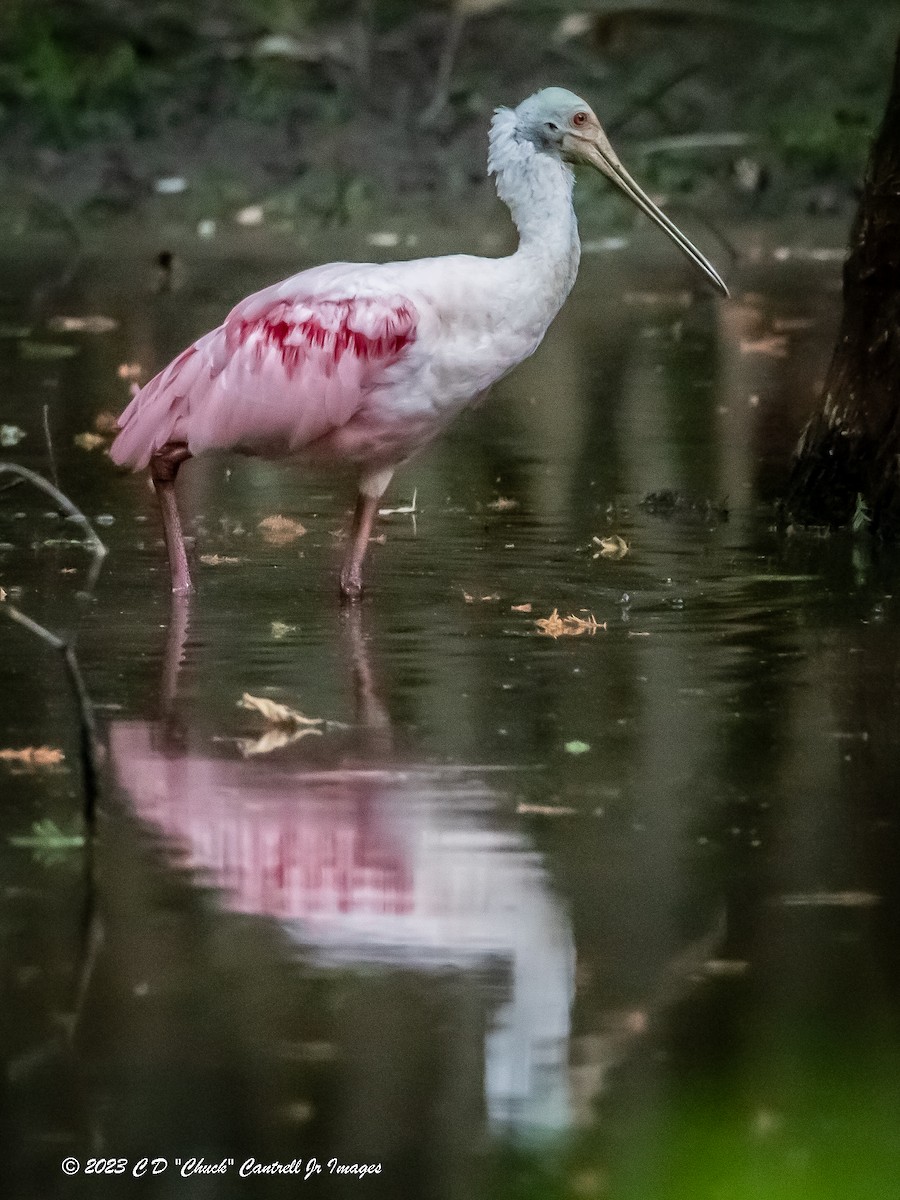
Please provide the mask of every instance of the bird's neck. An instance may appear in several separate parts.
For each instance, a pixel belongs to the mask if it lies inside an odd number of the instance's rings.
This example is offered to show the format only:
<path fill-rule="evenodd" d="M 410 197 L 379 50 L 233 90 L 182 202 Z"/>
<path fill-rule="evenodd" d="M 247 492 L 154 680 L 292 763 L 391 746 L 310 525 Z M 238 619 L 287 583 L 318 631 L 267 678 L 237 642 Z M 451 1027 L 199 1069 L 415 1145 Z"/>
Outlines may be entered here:
<path fill-rule="evenodd" d="M 537 266 L 544 267 L 565 285 L 565 296 L 574 281 L 580 252 L 577 225 L 572 200 L 574 178 L 572 170 L 557 157 L 540 151 L 530 140 L 517 136 L 515 112 L 501 108 L 494 116 L 490 137 L 489 170 L 495 176 L 498 196 L 507 204 L 519 234 L 520 242 L 516 257 L 527 261 L 531 271 Z"/>

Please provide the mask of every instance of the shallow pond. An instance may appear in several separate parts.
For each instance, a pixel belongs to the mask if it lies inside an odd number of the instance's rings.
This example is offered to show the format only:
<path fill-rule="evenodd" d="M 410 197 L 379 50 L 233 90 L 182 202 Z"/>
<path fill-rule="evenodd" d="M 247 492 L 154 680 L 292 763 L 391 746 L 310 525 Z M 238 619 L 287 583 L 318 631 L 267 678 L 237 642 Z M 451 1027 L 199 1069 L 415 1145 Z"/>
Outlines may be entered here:
<path fill-rule="evenodd" d="M 336 567 L 351 496 L 343 483 L 245 459 L 192 462 L 179 482 L 200 587 L 190 606 L 171 607 L 154 500 L 145 480 L 120 474 L 104 454 L 104 414 L 127 401 L 130 368 L 142 378 L 221 317 L 230 302 L 278 274 L 269 260 L 202 257 L 165 293 L 139 258 L 86 263 L 64 276 L 16 263 L 2 276 L 0 370 L 9 459 L 52 477 L 87 514 L 110 550 L 95 580 L 82 532 L 44 494 L 0 476 L 0 586 L 32 618 L 73 641 L 103 743 L 92 838 L 87 837 L 78 709 L 59 654 L 24 627 L 4 622 L 0 670 L 3 1019 L 5 1196 L 265 1196 L 299 1187 L 313 1157 L 322 1168 L 303 1185 L 322 1196 L 786 1200 L 885 1200 L 900 1188 L 900 886 L 896 783 L 900 754 L 899 559 L 857 538 L 778 530 L 774 505 L 793 444 L 826 365 L 838 309 L 836 262 L 771 262 L 746 269 L 728 306 L 692 295 L 682 277 L 602 253 L 587 256 L 576 292 L 539 353 L 394 481 L 383 520 L 365 603 L 347 612 L 336 600 Z M 244 695 L 286 704 L 317 723 L 274 724 L 239 703 Z M 300 1177 L 239 1176 L 246 1160 L 303 1163 Z M 124 1176 L 101 1180 L 84 1172 L 93 1158 L 127 1160 Z M 191 1157 L 224 1171 L 181 1177 Z M 362 1181 L 334 1164 L 381 1164 Z"/>

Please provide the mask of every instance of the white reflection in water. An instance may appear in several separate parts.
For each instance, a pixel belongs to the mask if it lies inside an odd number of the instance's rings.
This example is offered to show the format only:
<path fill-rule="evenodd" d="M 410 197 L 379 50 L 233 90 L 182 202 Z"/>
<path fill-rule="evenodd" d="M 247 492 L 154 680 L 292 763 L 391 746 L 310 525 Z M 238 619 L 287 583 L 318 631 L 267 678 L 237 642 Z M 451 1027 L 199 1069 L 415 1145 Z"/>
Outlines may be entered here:
<path fill-rule="evenodd" d="M 550 886 L 540 858 L 523 835 L 490 827 L 494 795 L 472 772 L 363 770 L 312 773 L 262 762 L 212 757 L 167 745 L 158 724 L 114 721 L 110 729 L 110 748 L 117 775 L 143 821 L 159 830 L 183 855 L 183 864 L 221 892 L 223 903 L 233 911 L 275 918 L 319 965 L 379 964 L 426 972 L 449 967 L 472 972 L 488 990 L 492 1011 L 484 1046 L 485 1095 L 489 1122 L 525 1133 L 554 1132 L 570 1125 L 569 1041 L 575 958 L 568 916 Z"/>

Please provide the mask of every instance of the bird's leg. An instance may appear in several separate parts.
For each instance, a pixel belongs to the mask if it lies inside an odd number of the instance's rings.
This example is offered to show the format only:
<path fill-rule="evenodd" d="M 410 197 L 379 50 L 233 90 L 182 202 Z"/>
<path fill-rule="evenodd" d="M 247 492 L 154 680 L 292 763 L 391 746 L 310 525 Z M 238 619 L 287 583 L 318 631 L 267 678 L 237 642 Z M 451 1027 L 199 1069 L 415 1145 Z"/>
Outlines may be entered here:
<path fill-rule="evenodd" d="M 362 567 L 381 498 L 393 474 L 393 469 L 386 469 L 365 476 L 361 479 L 349 542 L 340 577 L 341 596 L 349 600 L 357 600 L 362 592 Z"/>
<path fill-rule="evenodd" d="M 164 533 L 170 568 L 172 591 L 176 593 L 186 593 L 192 590 L 186 550 L 175 494 L 175 479 L 179 468 L 191 455 L 185 443 L 170 442 L 163 446 L 150 459 L 151 476 L 163 519 Z"/>

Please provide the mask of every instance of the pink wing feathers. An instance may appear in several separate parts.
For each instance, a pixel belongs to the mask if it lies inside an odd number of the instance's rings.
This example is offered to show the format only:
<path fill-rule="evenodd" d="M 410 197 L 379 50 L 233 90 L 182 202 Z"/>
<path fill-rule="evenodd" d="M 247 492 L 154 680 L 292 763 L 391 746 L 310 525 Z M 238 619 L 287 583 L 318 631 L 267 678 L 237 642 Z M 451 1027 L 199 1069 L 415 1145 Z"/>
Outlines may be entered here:
<path fill-rule="evenodd" d="M 281 455 L 294 453 L 345 424 L 362 406 L 368 393 L 389 380 L 389 368 L 401 359 L 415 340 L 418 314 L 410 299 L 394 294 L 340 296 L 333 274 L 325 297 L 298 290 L 303 275 L 253 294 L 234 308 L 223 324 L 186 349 L 136 395 L 119 420 L 120 432 L 110 451 L 115 462 L 143 469 L 156 451 L 170 441 L 185 442 L 194 455 L 211 449 L 232 449 L 250 453 Z"/>

